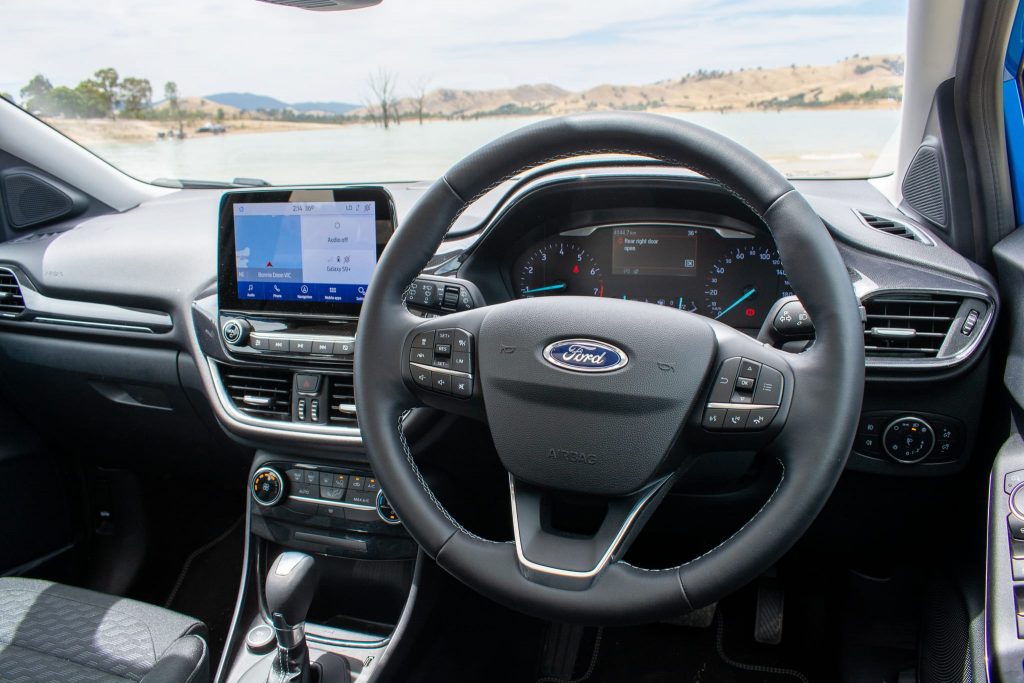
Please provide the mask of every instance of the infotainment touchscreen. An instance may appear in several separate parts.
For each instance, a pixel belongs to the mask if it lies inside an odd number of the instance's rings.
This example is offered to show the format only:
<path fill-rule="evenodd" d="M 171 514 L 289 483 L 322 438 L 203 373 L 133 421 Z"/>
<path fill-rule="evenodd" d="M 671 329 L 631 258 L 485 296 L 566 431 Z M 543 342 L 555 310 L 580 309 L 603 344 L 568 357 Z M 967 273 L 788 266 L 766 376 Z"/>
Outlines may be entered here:
<path fill-rule="evenodd" d="M 342 202 L 235 203 L 234 208 L 234 235 L 237 289 L 239 299 L 352 303 L 362 303 L 377 260 L 376 245 L 375 203 L 371 201 L 361 202 Z"/>
<path fill-rule="evenodd" d="M 328 312 L 357 313 L 366 295 L 378 257 L 393 228 L 390 202 L 380 188 L 350 189 L 340 190 L 306 190 L 228 193 L 222 205 L 220 251 L 220 289 L 222 308 L 285 312 Z"/>

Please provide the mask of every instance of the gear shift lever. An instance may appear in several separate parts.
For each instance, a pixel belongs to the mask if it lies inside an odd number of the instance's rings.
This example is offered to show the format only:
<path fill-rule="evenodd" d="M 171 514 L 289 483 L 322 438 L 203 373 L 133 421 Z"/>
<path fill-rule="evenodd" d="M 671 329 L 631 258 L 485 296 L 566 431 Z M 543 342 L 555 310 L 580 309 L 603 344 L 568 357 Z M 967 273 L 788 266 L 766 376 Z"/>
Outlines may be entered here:
<path fill-rule="evenodd" d="M 310 669 L 309 654 L 305 638 L 305 622 L 317 583 L 315 560 L 312 556 L 302 553 L 288 551 L 278 556 L 267 573 L 265 589 L 266 604 L 274 628 L 278 652 L 271 675 L 274 680 L 285 680 L 306 683 L 310 680 Z"/>

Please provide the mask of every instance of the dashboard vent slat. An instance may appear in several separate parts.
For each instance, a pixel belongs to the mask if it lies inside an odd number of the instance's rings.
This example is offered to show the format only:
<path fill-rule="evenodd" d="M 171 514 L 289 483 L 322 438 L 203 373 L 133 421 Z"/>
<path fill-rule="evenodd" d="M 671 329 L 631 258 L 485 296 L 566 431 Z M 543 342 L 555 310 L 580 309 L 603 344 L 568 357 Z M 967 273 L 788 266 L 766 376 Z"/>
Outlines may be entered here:
<path fill-rule="evenodd" d="M 24 300 L 21 288 L 16 277 L 12 271 L 5 269 L 0 269 L 0 316 L 9 317 L 13 317 L 23 312 L 25 308 Z"/>
<path fill-rule="evenodd" d="M 237 409 L 247 414 L 267 419 L 289 421 L 291 417 L 292 372 L 262 368 L 254 369 L 250 368 L 240 369 L 234 368 L 222 370 L 222 382 L 232 402 Z"/>
<path fill-rule="evenodd" d="M 353 375 L 330 375 L 329 380 L 329 391 L 330 409 L 328 413 L 328 419 L 330 424 L 339 426 L 356 427 L 358 424 L 357 420 L 354 394 Z"/>
<path fill-rule="evenodd" d="M 885 358 L 933 358 L 937 357 L 950 332 L 963 301 L 955 297 L 922 294 L 918 296 L 897 295 L 893 296 L 879 296 L 864 302 L 866 314 L 865 333 L 865 352 L 868 357 Z"/>
<path fill-rule="evenodd" d="M 920 232 L 902 221 L 882 217 L 857 210 L 857 214 L 867 226 L 877 231 L 905 239 L 911 240 L 931 246 L 932 242 L 928 239 Z"/>

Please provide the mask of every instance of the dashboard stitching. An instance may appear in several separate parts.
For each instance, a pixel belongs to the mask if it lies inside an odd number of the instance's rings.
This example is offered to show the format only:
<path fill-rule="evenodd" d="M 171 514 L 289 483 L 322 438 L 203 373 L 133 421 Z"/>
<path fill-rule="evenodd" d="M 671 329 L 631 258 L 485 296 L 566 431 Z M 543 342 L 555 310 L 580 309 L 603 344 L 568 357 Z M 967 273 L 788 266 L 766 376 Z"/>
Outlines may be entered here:
<path fill-rule="evenodd" d="M 499 544 L 509 543 L 508 541 L 502 542 L 495 541 L 483 538 L 473 533 L 461 525 L 446 509 L 435 496 L 427 484 L 414 460 L 403 430 L 402 421 L 407 412 L 399 416 L 398 421 L 398 432 L 402 447 L 408 462 L 419 483 L 430 499 L 449 522 L 459 531 L 478 541 L 495 544 Z"/>
<path fill-rule="evenodd" d="M 662 572 L 677 571 L 700 560 L 705 557 L 715 552 L 728 543 L 752 523 L 763 510 L 767 508 L 781 488 L 784 481 L 786 468 L 782 460 L 777 458 L 777 461 L 782 469 L 780 479 L 775 489 L 765 502 L 754 515 L 735 532 L 716 546 L 697 557 L 674 567 L 659 569 L 654 569 L 639 567 L 631 564 L 620 559 L 618 563 L 643 572 Z"/>

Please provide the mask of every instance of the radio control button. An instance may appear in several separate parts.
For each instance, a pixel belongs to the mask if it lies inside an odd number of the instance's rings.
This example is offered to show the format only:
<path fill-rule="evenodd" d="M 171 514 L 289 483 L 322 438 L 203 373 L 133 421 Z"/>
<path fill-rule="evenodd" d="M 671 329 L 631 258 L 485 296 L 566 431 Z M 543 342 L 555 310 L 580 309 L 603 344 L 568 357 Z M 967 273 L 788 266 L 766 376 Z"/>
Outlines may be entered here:
<path fill-rule="evenodd" d="M 289 341 L 286 339 L 272 338 L 269 342 L 269 350 L 277 352 L 289 352 Z"/>
<path fill-rule="evenodd" d="M 308 339 L 291 339 L 289 342 L 289 351 L 292 353 L 309 354 L 311 349 L 311 341 Z"/>
<path fill-rule="evenodd" d="M 439 372 L 431 372 L 433 389 L 439 393 L 450 394 L 451 392 L 451 375 Z"/>
<path fill-rule="evenodd" d="M 329 341 L 314 340 L 312 343 L 311 353 L 318 354 L 331 354 L 333 350 L 333 342 Z"/>
<path fill-rule="evenodd" d="M 411 371 L 414 382 L 419 386 L 428 389 L 432 388 L 432 381 L 431 372 L 422 368 L 412 367 Z"/>
<path fill-rule="evenodd" d="M 451 377 L 451 391 L 452 395 L 462 398 L 468 398 L 472 396 L 473 392 L 473 381 L 471 377 L 465 377 L 456 375 Z"/>
<path fill-rule="evenodd" d="M 269 347 L 269 341 L 267 338 L 259 336 L 251 336 L 249 342 L 249 348 L 256 350 L 267 350 Z"/>

